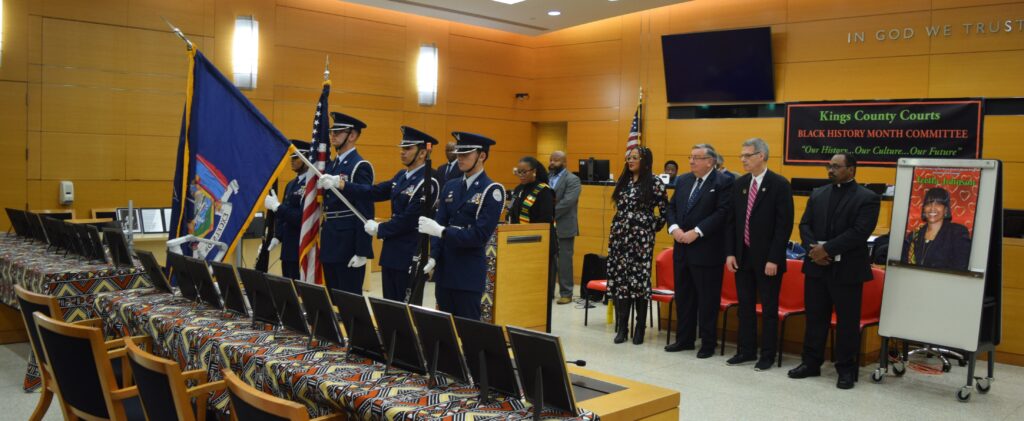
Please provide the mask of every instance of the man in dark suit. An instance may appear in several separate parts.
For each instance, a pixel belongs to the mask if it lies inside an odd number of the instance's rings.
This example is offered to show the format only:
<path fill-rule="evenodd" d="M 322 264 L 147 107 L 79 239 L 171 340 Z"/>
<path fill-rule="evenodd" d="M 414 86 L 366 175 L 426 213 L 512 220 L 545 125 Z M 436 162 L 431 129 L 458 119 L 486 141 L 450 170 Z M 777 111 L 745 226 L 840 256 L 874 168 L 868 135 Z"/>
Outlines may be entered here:
<path fill-rule="evenodd" d="M 363 223 L 348 206 L 332 193 L 328 192 L 323 195 L 323 207 L 324 221 L 321 227 L 321 260 L 325 281 L 329 288 L 337 289 L 361 295 L 367 260 L 373 257 L 372 238 L 364 232 Z M 327 164 L 323 176 L 318 179 L 318 188 L 326 189 L 330 186 L 337 187 L 343 179 L 348 184 L 373 185 L 374 173 L 371 163 L 363 159 L 356 150 L 356 143 L 367 124 L 355 118 L 338 112 L 332 112 L 333 124 L 330 130 L 330 142 L 338 156 Z M 358 200 L 346 195 L 346 199 L 368 220 L 374 219 L 374 202 L 368 199 Z"/>
<path fill-rule="evenodd" d="M 720 300 L 725 252 L 724 236 L 730 209 L 732 183 L 714 169 L 716 153 L 711 145 L 699 144 L 692 148 L 689 163 L 691 172 L 676 179 L 675 191 L 668 207 L 667 223 L 674 242 L 675 295 L 677 303 L 678 326 L 676 342 L 665 347 L 666 352 L 675 352 L 695 349 L 695 335 L 698 324 L 701 347 L 697 354 L 697 358 L 707 358 L 713 356 L 716 345 L 716 326 Z"/>
<path fill-rule="evenodd" d="M 456 142 L 448 142 L 446 145 L 445 152 L 448 162 L 438 166 L 436 171 L 434 171 L 434 176 L 442 187 L 449 181 L 462 176 L 462 172 L 459 168 L 455 151 L 456 147 Z"/>
<path fill-rule="evenodd" d="M 809 250 L 803 265 L 805 280 L 806 329 L 801 364 L 787 373 L 790 378 L 798 379 L 820 375 L 820 367 L 824 360 L 824 349 L 833 306 L 836 316 L 835 368 L 838 374 L 837 388 L 852 389 L 859 373 L 855 358 L 859 347 L 859 324 L 863 282 L 873 279 L 867 242 L 875 227 L 879 216 L 880 200 L 878 195 L 855 182 L 856 159 L 852 154 L 841 153 L 833 156 L 827 167 L 830 184 L 815 189 L 809 199 L 800 223 L 800 232 L 803 245 Z"/>
<path fill-rule="evenodd" d="M 786 269 L 786 247 L 793 227 L 794 211 L 791 187 L 787 179 L 767 169 L 769 153 L 768 145 L 761 139 L 755 138 L 743 142 L 740 156 L 743 167 L 747 174 L 740 177 L 734 186 L 730 231 L 726 237 L 727 249 L 726 268 L 734 273 L 739 303 L 739 321 L 737 354 L 726 362 L 730 365 L 737 365 L 756 360 L 755 371 L 768 370 L 773 364 L 777 353 L 778 302 L 782 276 Z M 756 303 L 759 295 L 762 306 L 762 325 L 760 358 L 757 353 Z"/>
<path fill-rule="evenodd" d="M 562 151 L 553 151 L 550 157 L 549 164 L 549 182 L 555 193 L 556 201 L 554 212 L 558 245 L 558 273 L 559 295 L 558 304 L 568 304 L 572 302 L 573 290 L 573 268 L 574 238 L 579 234 L 577 208 L 581 190 L 581 182 L 578 176 L 567 170 L 565 164 L 567 155 Z"/>
<path fill-rule="evenodd" d="M 463 132 L 452 132 L 457 141 L 457 162 L 464 175 L 449 181 L 442 189 L 436 216 L 432 219 L 421 216 L 418 221 L 418 232 L 433 236 L 431 247 L 431 257 L 423 270 L 429 273 L 436 264 L 438 272 L 434 274 L 436 301 L 439 309 L 460 317 L 479 320 L 481 315 L 480 303 L 485 289 L 487 266 L 485 248 L 496 228 L 504 205 L 505 191 L 502 185 L 491 180 L 484 171 L 484 165 L 494 141 L 481 135 Z"/>
<path fill-rule="evenodd" d="M 276 213 L 275 236 L 267 250 L 272 250 L 278 241 L 281 245 L 280 255 L 282 275 L 290 279 L 300 279 L 299 256 L 299 239 L 302 221 L 302 204 L 305 193 L 307 174 L 307 165 L 295 154 L 308 152 L 310 148 L 310 142 L 292 139 L 292 143 L 297 149 L 291 160 L 291 168 L 298 175 L 287 184 L 283 196 L 284 202 L 280 201 L 272 190 L 264 200 L 265 208 Z"/>

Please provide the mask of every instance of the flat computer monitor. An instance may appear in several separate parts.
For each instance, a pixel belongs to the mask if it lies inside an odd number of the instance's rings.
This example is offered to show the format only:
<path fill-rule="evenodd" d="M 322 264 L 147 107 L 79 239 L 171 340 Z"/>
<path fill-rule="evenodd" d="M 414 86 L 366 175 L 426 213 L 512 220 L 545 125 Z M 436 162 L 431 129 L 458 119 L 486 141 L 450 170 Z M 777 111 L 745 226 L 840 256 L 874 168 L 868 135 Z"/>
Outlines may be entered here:
<path fill-rule="evenodd" d="M 89 259 L 91 254 L 87 235 L 84 240 L 79 234 L 80 230 L 80 225 L 64 221 L 59 221 L 59 225 L 63 228 L 64 243 L 68 246 L 68 250 L 82 257 Z"/>
<path fill-rule="evenodd" d="M 104 227 L 102 230 L 113 260 L 115 266 L 130 267 L 134 265 L 131 256 L 131 251 L 129 250 L 128 243 L 122 231 L 116 228 L 112 228 Z"/>
<path fill-rule="evenodd" d="M 279 325 L 281 321 L 276 309 L 275 299 L 270 289 L 268 282 L 263 273 L 250 268 L 237 267 L 239 277 L 250 304 L 254 323 L 263 323 L 275 326 Z"/>
<path fill-rule="evenodd" d="M 25 212 L 26 219 L 30 228 L 32 234 L 32 238 L 42 243 L 47 244 L 48 242 L 46 232 L 43 226 L 42 220 L 39 214 L 31 212 Z"/>
<path fill-rule="evenodd" d="M 349 351 L 372 359 L 379 362 L 384 362 L 383 345 L 374 326 L 373 319 L 364 296 L 335 289 L 331 289 L 332 302 L 338 307 L 341 321 L 348 336 L 348 345 Z"/>
<path fill-rule="evenodd" d="M 136 255 L 140 261 L 153 287 L 157 290 L 173 294 L 173 290 L 170 285 L 165 275 L 164 271 L 160 266 L 153 253 L 143 250 L 137 250 Z"/>
<path fill-rule="evenodd" d="M 84 237 L 90 251 L 90 260 L 97 260 L 106 263 L 106 257 L 105 252 L 98 228 L 92 225 L 86 224 L 80 224 L 80 238 Z"/>
<path fill-rule="evenodd" d="M 310 331 L 305 319 L 303 310 L 294 287 L 290 279 L 268 274 L 264 274 L 268 284 L 270 292 L 273 294 L 278 314 L 283 326 L 294 331 L 305 335 L 309 335 Z"/>
<path fill-rule="evenodd" d="M 47 216 L 39 215 L 43 229 L 45 230 L 45 234 L 47 245 L 56 249 L 63 249 L 68 250 L 69 246 L 64 235 L 63 222 L 54 218 Z"/>
<path fill-rule="evenodd" d="M 511 326 L 507 328 L 520 378 L 520 382 L 527 398 L 534 406 L 534 411 L 542 411 L 544 407 L 553 407 L 559 410 L 577 414 L 577 409 L 573 390 L 559 338 L 553 335 Z"/>
<path fill-rule="evenodd" d="M 469 378 L 464 355 L 459 345 L 458 339 L 452 314 L 417 306 L 410 306 L 412 314 L 423 348 L 424 357 L 426 361 L 428 373 L 434 376 L 439 372 L 444 374 L 463 384 L 469 384 Z"/>
<path fill-rule="evenodd" d="M 182 297 L 194 302 L 198 301 L 199 296 L 196 283 L 193 280 L 186 264 L 183 256 L 177 253 L 172 252 L 168 252 L 166 258 L 167 267 L 171 269 L 171 283 L 177 285 Z"/>
<path fill-rule="evenodd" d="M 187 256 L 183 257 L 186 268 L 191 278 L 195 284 L 200 298 L 203 302 L 217 309 L 223 309 L 223 304 L 220 297 L 219 291 L 214 283 L 208 266 L 205 260 Z"/>
<path fill-rule="evenodd" d="M 245 305 L 245 300 L 233 265 L 220 262 L 211 261 L 209 264 L 213 270 L 213 274 L 216 279 L 216 283 L 219 287 L 224 304 L 225 309 L 245 316 L 249 315 Z"/>
<path fill-rule="evenodd" d="M 487 399 L 487 395 L 493 390 L 515 397 L 520 397 L 521 395 L 509 350 L 505 340 L 504 328 L 501 326 L 455 316 L 455 323 L 469 370 L 476 384 L 481 390 L 482 398 Z"/>
<path fill-rule="evenodd" d="M 27 225 L 27 219 L 26 219 L 23 211 L 11 208 L 4 208 L 7 214 L 13 229 L 16 235 L 22 237 L 30 237 L 31 234 Z"/>
<path fill-rule="evenodd" d="M 376 319 L 385 352 L 385 356 L 393 366 L 412 372 L 420 374 L 426 374 L 426 367 L 421 346 L 408 306 L 404 303 L 373 297 L 368 297 L 369 302 Z"/>
<path fill-rule="evenodd" d="M 302 300 L 306 313 L 308 323 L 311 327 L 312 336 L 322 342 L 333 343 L 344 347 L 344 336 L 327 288 L 322 285 L 293 281 L 294 286 Z"/>

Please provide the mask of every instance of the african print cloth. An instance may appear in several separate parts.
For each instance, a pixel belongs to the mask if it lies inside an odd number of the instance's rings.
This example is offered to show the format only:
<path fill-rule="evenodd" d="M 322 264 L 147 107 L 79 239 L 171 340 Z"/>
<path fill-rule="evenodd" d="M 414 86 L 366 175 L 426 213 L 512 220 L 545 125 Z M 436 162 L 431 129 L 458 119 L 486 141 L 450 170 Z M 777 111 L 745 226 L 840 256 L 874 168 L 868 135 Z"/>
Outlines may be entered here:
<path fill-rule="evenodd" d="M 18 308 L 14 285 L 20 285 L 28 291 L 56 297 L 63 312 L 65 321 L 72 322 L 97 317 L 92 311 L 96 294 L 107 292 L 138 288 L 149 288 L 150 284 L 141 267 L 116 267 L 109 264 L 93 263 L 52 251 L 47 251 L 47 245 L 8 234 L 0 234 L 0 300 L 10 307 Z M 27 371 L 23 385 L 24 391 L 37 391 L 41 386 L 41 378 L 34 357 L 30 355 Z"/>
<path fill-rule="evenodd" d="M 482 404 L 478 399 L 479 391 L 474 387 L 456 382 L 442 375 L 433 380 L 428 376 L 393 368 L 389 369 L 379 362 L 346 352 L 346 348 L 330 344 L 310 343 L 306 336 L 285 330 L 275 331 L 264 325 L 254 326 L 248 318 L 194 304 L 182 298 L 150 290 L 134 290 L 102 294 L 96 298 L 95 310 L 102 317 L 108 334 L 125 335 L 146 335 L 154 338 L 154 352 L 178 362 L 185 370 L 206 369 L 211 380 L 222 379 L 221 369 L 229 369 L 250 385 L 267 393 L 304 404 L 312 417 L 341 412 L 353 419 L 376 420 L 515 420 L 532 418 L 532 406 L 517 397 L 497 395 Z M 595 414 L 583 411 L 574 415 L 546 409 L 541 415 L 547 420 L 598 420 Z M 222 393 L 216 393 L 209 403 L 223 415 L 228 412 L 228 397 Z"/>

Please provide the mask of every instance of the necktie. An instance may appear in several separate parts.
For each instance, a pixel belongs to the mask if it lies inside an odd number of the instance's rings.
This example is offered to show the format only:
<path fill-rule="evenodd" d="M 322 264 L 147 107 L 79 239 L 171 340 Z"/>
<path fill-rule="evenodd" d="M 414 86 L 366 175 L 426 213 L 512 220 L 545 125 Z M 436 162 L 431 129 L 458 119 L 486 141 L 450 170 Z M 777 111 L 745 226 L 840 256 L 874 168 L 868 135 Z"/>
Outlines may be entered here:
<path fill-rule="evenodd" d="M 758 184 L 756 179 L 754 179 L 748 193 L 748 197 L 745 220 L 744 229 L 744 244 L 749 247 L 750 245 L 750 238 L 749 221 L 752 208 L 756 199 L 758 188 Z"/>
<path fill-rule="evenodd" d="M 688 212 L 693 206 L 698 198 L 701 186 L 703 180 L 698 178 L 696 184 L 691 193 L 688 199 L 686 208 Z"/>

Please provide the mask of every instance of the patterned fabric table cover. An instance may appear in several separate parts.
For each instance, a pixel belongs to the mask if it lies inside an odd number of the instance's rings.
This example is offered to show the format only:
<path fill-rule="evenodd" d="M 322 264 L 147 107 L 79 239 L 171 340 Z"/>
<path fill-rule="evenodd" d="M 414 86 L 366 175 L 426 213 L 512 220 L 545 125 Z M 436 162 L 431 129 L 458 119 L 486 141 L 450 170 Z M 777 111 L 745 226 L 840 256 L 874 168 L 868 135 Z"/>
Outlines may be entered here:
<path fill-rule="evenodd" d="M 0 237 L 0 301 L 9 306 L 18 308 L 14 285 L 20 285 L 28 291 L 56 297 L 63 312 L 65 321 L 72 322 L 96 317 L 92 310 L 96 294 L 129 289 L 150 287 L 148 279 L 143 275 L 144 271 L 141 267 L 116 267 L 109 264 L 90 263 L 71 257 L 65 257 L 52 251 L 47 252 L 44 244 L 3 233 Z M 41 387 L 41 381 L 34 357 L 30 358 L 23 386 L 26 391 L 36 391 Z"/>
<path fill-rule="evenodd" d="M 312 417 L 343 411 L 354 419 L 379 420 L 515 420 L 532 418 L 532 406 L 517 398 L 497 395 L 487 403 L 479 403 L 477 388 L 454 382 L 442 376 L 432 388 L 429 377 L 396 369 L 386 370 L 383 365 L 359 356 L 347 354 L 343 347 L 310 345 L 308 337 L 292 332 L 272 330 L 265 326 L 253 326 L 250 319 L 190 303 L 182 298 L 147 290 L 131 290 L 98 295 L 94 309 L 103 318 L 108 334 L 152 336 L 158 354 L 176 361 L 185 369 L 206 368 L 211 379 L 221 379 L 221 368 L 228 368 L 249 384 L 270 394 L 304 404 Z M 584 411 L 575 415 L 546 410 L 541 415 L 547 420 L 598 420 L 597 415 Z M 211 397 L 211 405 L 223 414 L 228 410 L 228 398 L 222 393 Z"/>

